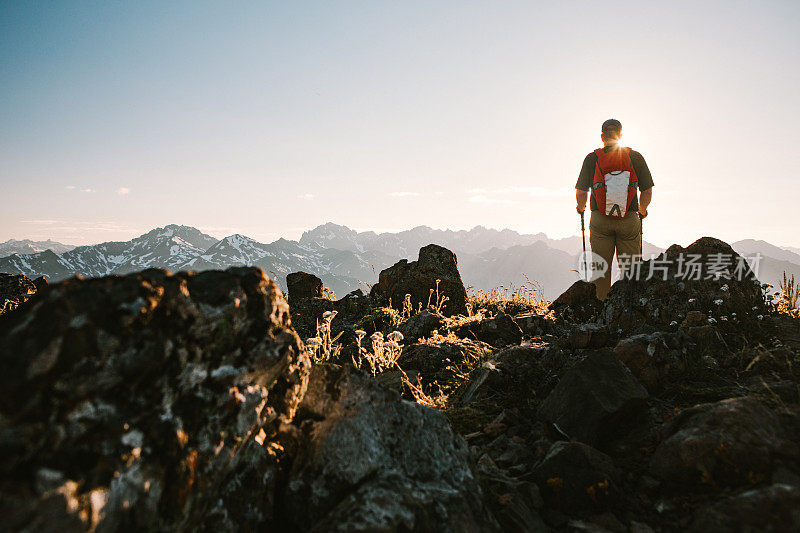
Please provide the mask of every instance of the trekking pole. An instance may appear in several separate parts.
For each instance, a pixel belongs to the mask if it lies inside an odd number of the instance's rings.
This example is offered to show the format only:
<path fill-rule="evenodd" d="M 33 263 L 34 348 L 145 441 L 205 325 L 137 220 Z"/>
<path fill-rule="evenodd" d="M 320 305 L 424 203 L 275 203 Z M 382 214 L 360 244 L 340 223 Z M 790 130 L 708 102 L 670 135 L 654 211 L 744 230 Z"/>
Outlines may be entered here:
<path fill-rule="evenodd" d="M 581 221 L 582 241 L 583 251 L 584 273 L 584 277 L 587 278 L 586 281 L 588 281 L 588 272 L 588 268 L 586 264 L 586 253 L 585 230 L 584 213 L 582 210 L 580 213 Z"/>
<path fill-rule="evenodd" d="M 640 261 L 643 261 L 643 218 L 644 218 L 639 212 L 640 224 Z"/>

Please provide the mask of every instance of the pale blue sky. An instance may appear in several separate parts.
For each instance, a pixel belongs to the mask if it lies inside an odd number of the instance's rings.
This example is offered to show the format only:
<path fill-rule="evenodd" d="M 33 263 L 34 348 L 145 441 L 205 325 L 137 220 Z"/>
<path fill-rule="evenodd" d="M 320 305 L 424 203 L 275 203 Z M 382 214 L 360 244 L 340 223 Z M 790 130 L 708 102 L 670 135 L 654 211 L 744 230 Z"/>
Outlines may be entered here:
<path fill-rule="evenodd" d="M 626 143 L 644 153 L 657 184 L 644 238 L 665 246 L 710 234 L 729 240 L 758 237 L 780 245 L 800 246 L 796 181 L 800 175 L 800 2 L 590 2 L 465 2 L 443 2 L 0 2 L 0 238 L 50 238 L 77 244 L 129 238 L 169 222 L 194 225 L 218 237 L 239 231 L 263 241 L 298 237 L 301 231 L 330 220 L 359 229 L 398 230 L 421 224 L 457 229 L 480 225 L 561 236 L 579 232 L 573 188 L 583 156 L 598 145 L 599 124 L 611 115 L 623 121 Z"/>

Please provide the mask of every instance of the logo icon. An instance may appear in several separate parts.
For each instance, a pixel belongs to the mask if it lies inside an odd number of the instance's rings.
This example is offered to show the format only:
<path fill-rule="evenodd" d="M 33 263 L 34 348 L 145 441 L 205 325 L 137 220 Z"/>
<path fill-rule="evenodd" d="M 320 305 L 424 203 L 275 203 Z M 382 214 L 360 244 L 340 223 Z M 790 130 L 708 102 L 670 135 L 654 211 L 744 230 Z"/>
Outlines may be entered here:
<path fill-rule="evenodd" d="M 592 282 L 600 278 L 608 271 L 609 265 L 601 256 L 591 251 L 586 251 L 585 253 L 581 253 L 578 257 L 577 272 L 581 280 Z"/>

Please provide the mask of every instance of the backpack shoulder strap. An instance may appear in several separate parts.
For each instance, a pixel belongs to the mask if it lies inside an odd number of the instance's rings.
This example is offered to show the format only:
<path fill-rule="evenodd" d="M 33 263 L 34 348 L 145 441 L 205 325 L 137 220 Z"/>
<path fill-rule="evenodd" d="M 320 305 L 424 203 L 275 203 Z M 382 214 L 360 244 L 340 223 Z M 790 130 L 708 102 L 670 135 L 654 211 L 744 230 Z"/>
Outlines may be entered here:
<path fill-rule="evenodd" d="M 605 153 L 603 149 L 604 148 L 599 148 L 595 150 L 594 151 L 594 152 L 597 158 L 596 161 L 596 165 L 600 172 L 600 176 L 603 177 L 605 176 L 605 172 L 600 165 L 600 161 L 603 155 L 604 157 Z"/>

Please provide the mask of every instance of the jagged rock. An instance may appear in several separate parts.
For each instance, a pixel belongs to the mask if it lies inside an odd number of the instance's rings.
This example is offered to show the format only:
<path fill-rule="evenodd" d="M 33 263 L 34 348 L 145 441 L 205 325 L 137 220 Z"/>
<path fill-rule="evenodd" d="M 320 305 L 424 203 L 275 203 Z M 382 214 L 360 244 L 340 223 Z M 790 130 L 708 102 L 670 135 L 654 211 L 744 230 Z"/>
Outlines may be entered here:
<path fill-rule="evenodd" d="M 332 300 L 321 297 L 290 299 L 289 303 L 291 312 L 292 325 L 303 340 L 316 336 L 317 322 L 322 323 L 325 311 L 336 311 L 337 313 L 331 323 L 331 328 L 333 336 L 343 333 L 339 340 L 344 345 L 352 342 L 355 338 L 354 331 L 362 327 L 361 321 L 369 311 L 371 303 L 369 298 L 359 289 L 348 294 L 338 300 Z"/>
<path fill-rule="evenodd" d="M 481 341 L 496 347 L 502 347 L 519 344 L 522 341 L 523 333 L 518 324 L 508 315 L 501 311 L 494 317 L 477 320 L 469 320 L 451 329 L 455 335 L 464 338 L 469 338 Z"/>
<path fill-rule="evenodd" d="M 405 343 L 417 342 L 420 338 L 430 337 L 435 330 L 443 331 L 444 327 L 444 316 L 431 310 L 423 310 L 417 313 L 401 324 L 397 329 L 403 334 Z"/>
<path fill-rule="evenodd" d="M 630 369 L 633 374 L 650 392 L 654 392 L 662 386 L 666 378 L 672 374 L 683 372 L 686 368 L 686 358 L 689 347 L 685 339 L 677 335 L 658 332 L 656 333 L 635 335 L 622 340 L 614 347 L 614 354 Z"/>
<path fill-rule="evenodd" d="M 436 294 L 430 295 L 431 288 L 435 291 L 439 279 L 438 290 L 440 295 L 448 298 L 441 311 L 446 316 L 467 314 L 466 304 L 467 295 L 459 273 L 455 253 L 433 243 L 420 249 L 418 260 L 412 263 L 405 259 L 380 272 L 378 284 L 373 285 L 370 294 L 381 305 L 389 305 L 389 300 L 395 309 L 402 309 L 406 294 L 410 294 L 412 305 L 416 308 L 421 303 L 423 308 L 427 307 L 429 302 L 435 304 Z"/>
<path fill-rule="evenodd" d="M 618 497 L 620 473 L 615 466 L 611 457 L 583 443 L 560 441 L 554 443 L 543 460 L 533 471 L 533 477 L 539 486 L 548 505 L 573 515 L 584 515 L 597 512 L 611 506 Z"/>
<path fill-rule="evenodd" d="M 32 296 L 37 290 L 37 286 L 27 277 L 23 275 L 7 274 L 0 274 L 0 314 L 5 309 L 9 310 L 16 307 L 24 302 Z"/>
<path fill-rule="evenodd" d="M 798 458 L 798 448 L 785 434 L 778 416 L 755 398 L 743 397 L 730 399 L 714 403 L 702 404 L 684 410 L 664 424 L 660 431 L 663 440 L 656 449 L 651 459 L 650 468 L 654 474 L 664 480 L 680 485 L 703 484 L 714 486 L 739 486 L 769 479 L 776 458 Z"/>
<path fill-rule="evenodd" d="M 625 366 L 611 352 L 597 350 L 579 362 L 562 377 L 556 386 L 543 402 L 538 411 L 539 418 L 555 425 L 557 430 L 564 433 L 570 437 L 591 445 L 595 445 L 621 433 L 644 407 L 648 393 Z"/>
<path fill-rule="evenodd" d="M 614 329 L 619 329 L 626 333 L 646 332 L 641 330 L 646 325 L 661 330 L 667 330 L 673 322 L 677 323 L 683 315 L 692 323 L 697 321 L 698 315 L 687 316 L 692 311 L 715 314 L 707 318 L 720 323 L 726 322 L 733 327 L 741 328 L 742 321 L 753 320 L 760 314 L 766 314 L 765 305 L 759 282 L 742 258 L 725 242 L 709 237 L 703 237 L 686 248 L 674 245 L 658 258 L 640 263 L 638 269 L 639 279 L 621 279 L 613 285 L 605 301 L 602 314 L 603 321 Z M 723 277 L 715 280 L 720 257 L 727 257 L 730 262 L 728 269 L 729 278 Z M 695 270 L 690 270 L 687 261 L 694 257 L 700 279 L 693 279 Z M 737 265 L 741 270 L 741 280 L 736 270 Z M 680 257 L 686 258 L 680 263 Z"/>
<path fill-rule="evenodd" d="M 323 283 L 321 279 L 315 275 L 304 272 L 295 272 L 287 275 L 286 278 L 289 302 L 293 303 L 298 300 L 312 298 L 323 298 Z"/>
<path fill-rule="evenodd" d="M 36 530 L 185 530 L 201 528 L 212 530 L 256 529 L 271 519 L 275 463 L 270 446 L 278 425 L 290 422 L 306 387 L 309 362 L 289 324 L 288 307 L 276 285 L 255 268 L 233 268 L 226 271 L 171 274 L 160 269 L 125 276 L 83 280 L 75 278 L 51 286 L 28 305 L 25 313 L 13 313 L 0 320 L 0 508 L 5 528 Z"/>
<path fill-rule="evenodd" d="M 281 516 L 285 529 L 309 531 L 489 531 L 499 528 L 484 507 L 481 491 L 467 461 L 467 450 L 464 441 L 452 433 L 443 415 L 437 411 L 402 399 L 354 369 L 318 365 L 312 371 L 307 393 L 299 409 L 295 422 L 300 428 L 294 445 L 297 450 L 285 487 Z"/>
<path fill-rule="evenodd" d="M 734 531 L 787 532 L 800 530 L 800 488 L 782 484 L 775 484 L 742 492 L 734 496 L 709 505 L 697 511 L 689 531 L 695 533 L 703 533 L 721 531 Z"/>
<path fill-rule="evenodd" d="M 48 284 L 47 280 L 44 276 L 40 276 L 33 280 L 34 287 L 35 286 L 37 291 L 39 291 L 45 288 Z"/>
<path fill-rule="evenodd" d="M 596 286 L 592 283 L 580 280 L 574 283 L 563 293 L 550 304 L 549 308 L 558 315 L 580 321 L 587 321 L 594 317 L 602 308 L 602 301 L 597 298 Z"/>

